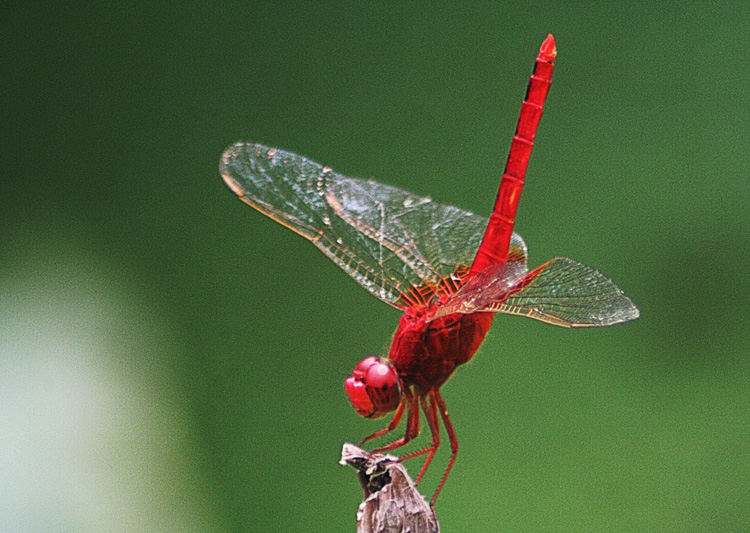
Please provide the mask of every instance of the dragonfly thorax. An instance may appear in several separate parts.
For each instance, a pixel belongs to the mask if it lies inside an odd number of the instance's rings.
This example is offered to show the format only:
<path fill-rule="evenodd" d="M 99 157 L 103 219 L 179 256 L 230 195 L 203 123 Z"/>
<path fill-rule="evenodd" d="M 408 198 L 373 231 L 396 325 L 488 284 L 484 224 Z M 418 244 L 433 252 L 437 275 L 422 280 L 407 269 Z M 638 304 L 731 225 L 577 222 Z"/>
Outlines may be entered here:
<path fill-rule="evenodd" d="M 434 312 L 416 317 L 409 313 L 404 314 L 395 333 L 389 355 L 389 359 L 405 386 L 413 385 L 419 390 L 425 391 L 439 388 L 452 374 L 458 366 L 467 362 L 473 356 L 490 328 L 494 315 L 490 313 L 461 314 L 455 313 L 432 320 L 428 317 L 434 316 Z"/>

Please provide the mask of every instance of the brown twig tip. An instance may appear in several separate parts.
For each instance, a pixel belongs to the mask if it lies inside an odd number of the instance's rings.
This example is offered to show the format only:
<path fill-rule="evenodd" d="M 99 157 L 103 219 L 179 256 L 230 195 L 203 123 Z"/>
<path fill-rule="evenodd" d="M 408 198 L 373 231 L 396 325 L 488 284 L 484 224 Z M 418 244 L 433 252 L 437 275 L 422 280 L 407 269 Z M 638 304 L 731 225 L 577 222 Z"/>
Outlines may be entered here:
<path fill-rule="evenodd" d="M 364 491 L 365 501 L 360 504 L 357 514 L 357 533 L 439 533 L 439 525 L 433 509 L 419 492 L 400 461 L 395 457 L 388 455 L 372 454 L 352 444 L 344 443 L 342 451 L 341 464 L 354 467 L 357 471 L 360 483 Z"/>

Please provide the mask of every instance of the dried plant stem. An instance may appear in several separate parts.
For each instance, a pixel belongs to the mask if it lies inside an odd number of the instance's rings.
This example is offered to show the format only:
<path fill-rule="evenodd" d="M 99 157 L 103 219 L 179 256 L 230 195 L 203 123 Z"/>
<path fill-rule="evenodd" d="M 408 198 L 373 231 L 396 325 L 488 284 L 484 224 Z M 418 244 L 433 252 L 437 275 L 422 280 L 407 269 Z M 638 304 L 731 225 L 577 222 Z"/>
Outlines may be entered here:
<path fill-rule="evenodd" d="M 418 491 L 402 464 L 397 458 L 388 455 L 372 454 L 352 444 L 345 443 L 342 450 L 341 464 L 353 466 L 357 471 L 360 483 L 363 489 L 365 500 L 359 507 L 357 515 L 357 533 L 439 533 L 439 525 L 434 511 L 424 497 Z"/>

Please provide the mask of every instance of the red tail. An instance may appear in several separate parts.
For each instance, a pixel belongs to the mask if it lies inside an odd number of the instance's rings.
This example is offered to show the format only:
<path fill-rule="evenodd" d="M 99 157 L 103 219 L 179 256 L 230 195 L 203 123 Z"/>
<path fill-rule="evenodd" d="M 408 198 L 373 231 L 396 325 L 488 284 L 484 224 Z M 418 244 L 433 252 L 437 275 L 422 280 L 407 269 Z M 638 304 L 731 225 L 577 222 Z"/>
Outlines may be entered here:
<path fill-rule="evenodd" d="M 555 42 L 551 33 L 541 46 L 522 106 L 519 118 L 495 204 L 486 230 L 472 266 L 469 277 L 473 276 L 491 264 L 507 261 L 506 260 L 513 230 L 516 212 L 523 186 L 526 171 L 537 127 L 542 115 L 544 104 L 551 84 L 556 54 Z"/>

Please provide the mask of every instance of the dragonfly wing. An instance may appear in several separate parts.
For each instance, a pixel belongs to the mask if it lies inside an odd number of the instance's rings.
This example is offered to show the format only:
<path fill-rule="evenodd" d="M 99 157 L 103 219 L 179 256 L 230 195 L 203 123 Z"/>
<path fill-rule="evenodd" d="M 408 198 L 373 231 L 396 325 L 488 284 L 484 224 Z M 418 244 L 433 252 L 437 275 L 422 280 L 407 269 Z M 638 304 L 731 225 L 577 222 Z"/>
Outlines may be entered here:
<path fill-rule="evenodd" d="M 499 272 L 500 282 L 489 284 L 485 290 L 479 286 L 481 276 L 492 276 L 498 268 L 496 264 L 487 268 L 459 290 L 451 299 L 459 302 L 452 304 L 452 312 L 498 312 L 526 316 L 562 327 L 606 326 L 639 318 L 639 311 L 613 282 L 594 269 L 567 258 L 556 258 L 515 280 L 517 285 L 509 287 L 514 275 L 508 268 Z M 472 299 L 477 299 L 477 306 L 466 306 L 465 302 Z M 471 310 L 463 311 L 461 305 Z"/>
<path fill-rule="evenodd" d="M 326 198 L 339 217 L 378 244 L 378 258 L 385 257 L 384 250 L 388 250 L 408 271 L 405 275 L 416 274 L 418 281 L 414 286 L 432 284 L 455 274 L 460 267 L 470 267 L 489 220 L 464 210 L 437 203 L 428 198 L 418 196 L 398 188 L 373 181 L 345 178 L 331 184 Z M 514 233 L 510 252 L 516 260 L 526 263 L 526 246 L 520 236 Z M 391 267 L 398 268 L 398 261 L 393 260 Z"/>
<path fill-rule="evenodd" d="M 404 298 L 413 288 L 436 287 L 441 280 L 451 276 L 459 265 L 469 266 L 478 247 L 488 220 L 457 208 L 440 204 L 397 188 L 370 181 L 346 177 L 297 154 L 254 144 L 238 143 L 228 149 L 222 157 L 220 171 L 229 188 L 248 204 L 308 239 L 367 290 L 384 301 L 398 308 L 405 308 L 411 304 Z M 510 253 L 525 261 L 526 249 L 521 237 L 514 235 Z"/>
<path fill-rule="evenodd" d="M 469 280 L 439 308 L 431 319 L 432 320 L 454 313 L 460 313 L 467 314 L 486 311 L 493 311 L 492 307 L 496 302 L 504 300 L 512 289 L 522 281 L 527 271 L 526 261 L 509 261 L 505 263 L 496 263 L 489 266 Z"/>

